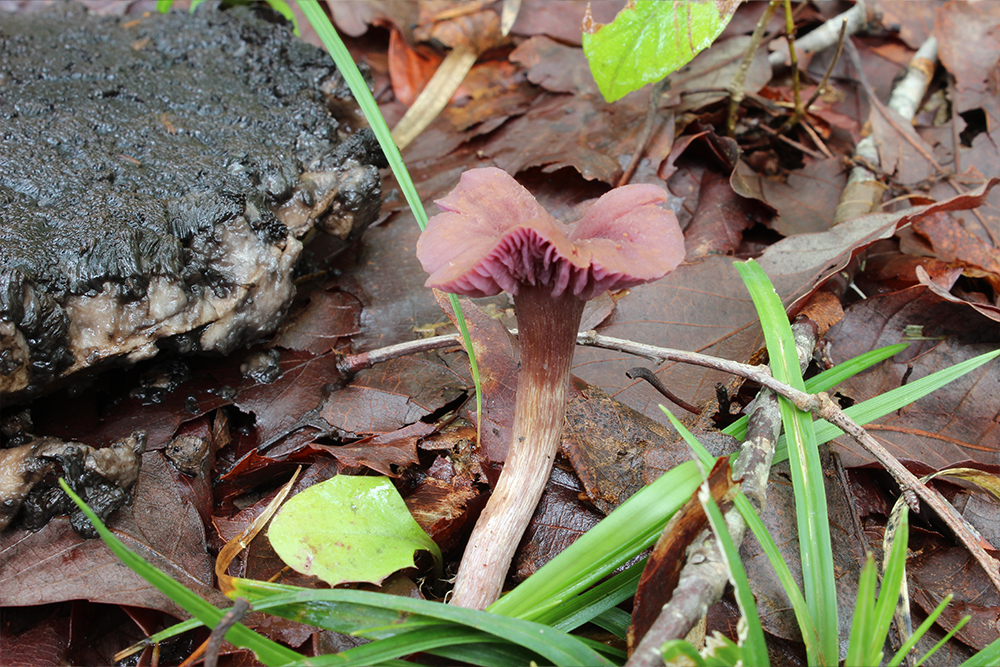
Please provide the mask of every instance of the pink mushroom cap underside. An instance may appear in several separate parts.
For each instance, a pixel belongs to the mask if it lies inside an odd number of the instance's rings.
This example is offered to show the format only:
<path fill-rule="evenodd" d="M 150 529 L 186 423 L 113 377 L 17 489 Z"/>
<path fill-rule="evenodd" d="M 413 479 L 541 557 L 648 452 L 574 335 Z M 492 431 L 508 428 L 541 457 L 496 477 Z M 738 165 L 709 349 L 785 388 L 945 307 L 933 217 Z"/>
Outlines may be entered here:
<path fill-rule="evenodd" d="M 667 192 L 653 185 L 631 185 L 612 190 L 597 201 L 573 229 L 551 217 L 520 184 L 500 169 L 489 168 L 466 171 L 455 190 L 437 202 L 444 212 L 432 218 L 417 245 L 417 257 L 430 275 L 426 284 L 437 289 L 473 297 L 490 296 L 505 290 L 516 295 L 521 284 L 550 285 L 554 297 L 567 291 L 585 300 L 607 290 L 622 289 L 658 279 L 675 268 L 684 258 L 683 235 L 672 212 L 658 206 L 667 199 Z"/>

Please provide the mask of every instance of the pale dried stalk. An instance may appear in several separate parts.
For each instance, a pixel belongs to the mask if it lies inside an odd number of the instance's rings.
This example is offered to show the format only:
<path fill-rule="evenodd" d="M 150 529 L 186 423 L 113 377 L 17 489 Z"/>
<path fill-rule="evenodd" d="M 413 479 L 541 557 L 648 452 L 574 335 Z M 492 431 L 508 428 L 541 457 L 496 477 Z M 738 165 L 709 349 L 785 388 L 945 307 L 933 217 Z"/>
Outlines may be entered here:
<path fill-rule="evenodd" d="M 799 54 L 814 53 L 837 44 L 842 27 L 846 21 L 846 31 L 848 35 L 857 33 L 877 18 L 873 9 L 862 0 L 858 0 L 851 9 L 829 20 L 819 27 L 794 42 L 794 47 Z M 785 63 L 787 54 L 781 51 L 775 51 L 770 54 L 768 59 L 772 66 L 778 66 Z"/>
<path fill-rule="evenodd" d="M 440 114 L 463 81 L 478 58 L 478 54 L 468 45 L 458 45 L 449 52 L 419 96 L 392 130 L 393 141 L 401 151 L 407 146 Z"/>
<path fill-rule="evenodd" d="M 863 164 L 880 165 L 880 157 L 874 135 L 869 134 L 857 144 L 854 154 L 856 165 L 852 170 L 834 216 L 834 224 L 878 211 L 886 187 L 871 170 L 867 169 Z M 938 45 L 935 37 L 931 36 L 924 42 L 911 59 L 906 75 L 894 86 L 888 105 L 907 121 L 912 121 L 933 75 L 936 66 Z M 870 113 L 881 113 L 876 107 Z M 873 105 L 878 101 L 873 99 Z"/>
<path fill-rule="evenodd" d="M 745 96 L 745 81 L 750 66 L 763 38 L 766 28 L 782 0 L 771 0 L 759 21 L 751 37 L 751 41 L 737 71 L 727 89 L 730 97 L 727 121 L 727 136 L 733 136 L 735 129 L 738 108 Z"/>

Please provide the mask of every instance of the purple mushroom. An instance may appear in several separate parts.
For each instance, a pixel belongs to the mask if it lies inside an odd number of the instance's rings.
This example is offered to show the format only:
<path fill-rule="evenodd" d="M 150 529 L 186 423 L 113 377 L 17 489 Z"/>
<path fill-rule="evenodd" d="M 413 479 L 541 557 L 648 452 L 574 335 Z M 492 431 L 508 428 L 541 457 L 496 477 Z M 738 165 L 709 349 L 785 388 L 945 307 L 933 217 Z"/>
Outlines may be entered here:
<path fill-rule="evenodd" d="M 570 370 L 578 331 L 585 302 L 607 290 L 619 290 L 659 279 L 680 264 L 685 255 L 683 235 L 673 212 L 660 206 L 669 197 L 662 188 L 651 185 L 627 185 L 603 195 L 572 228 L 549 216 L 530 193 L 505 172 L 496 168 L 481 168 L 465 172 L 456 188 L 437 203 L 443 212 L 432 218 L 417 245 L 417 256 L 429 275 L 426 286 L 470 297 L 484 297 L 506 291 L 512 294 L 517 317 L 520 359 L 512 442 L 501 476 L 472 533 L 458 572 L 452 604 L 483 610 L 499 597 L 505 576 L 549 476 L 561 438 Z"/>

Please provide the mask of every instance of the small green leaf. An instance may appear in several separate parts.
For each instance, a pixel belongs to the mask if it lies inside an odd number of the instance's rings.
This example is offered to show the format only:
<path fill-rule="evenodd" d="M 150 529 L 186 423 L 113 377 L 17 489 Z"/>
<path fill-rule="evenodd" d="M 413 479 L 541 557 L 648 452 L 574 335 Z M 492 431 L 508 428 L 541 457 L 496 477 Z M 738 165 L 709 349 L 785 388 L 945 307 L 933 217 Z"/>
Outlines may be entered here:
<path fill-rule="evenodd" d="M 317 576 L 332 585 L 348 582 L 369 582 L 377 584 L 395 571 L 414 566 L 413 552 L 427 549 L 434 556 L 437 569 L 441 567 L 442 557 L 438 546 L 413 519 L 395 487 L 385 477 L 364 477 L 341 475 L 311 487 L 295 495 L 281 508 L 269 527 L 268 536 L 272 546 L 283 561 L 298 572 Z"/>
<path fill-rule="evenodd" d="M 605 99 L 611 103 L 649 83 L 663 78 L 689 62 L 719 36 L 729 21 L 739 2 L 731 0 L 635 0 L 628 3 L 609 25 L 596 25 L 585 20 L 582 44 L 594 78 Z"/>

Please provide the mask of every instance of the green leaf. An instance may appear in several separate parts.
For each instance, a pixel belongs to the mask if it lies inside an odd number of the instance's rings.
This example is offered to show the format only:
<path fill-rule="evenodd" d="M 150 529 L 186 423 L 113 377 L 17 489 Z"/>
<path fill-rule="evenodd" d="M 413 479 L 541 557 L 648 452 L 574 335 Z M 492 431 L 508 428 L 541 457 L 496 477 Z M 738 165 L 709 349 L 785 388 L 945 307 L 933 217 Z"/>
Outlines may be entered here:
<path fill-rule="evenodd" d="M 395 571 L 414 566 L 413 553 L 418 550 L 431 551 L 440 570 L 442 559 L 438 546 L 413 519 L 399 493 L 387 478 L 340 475 L 309 488 L 290 498 L 273 519 L 267 533 L 272 546 L 283 561 L 298 572 L 317 576 L 332 585 L 348 582 L 369 582 L 377 584 Z"/>
<path fill-rule="evenodd" d="M 600 91 L 608 102 L 613 102 L 651 82 L 660 80 L 689 62 L 719 36 L 729 21 L 739 2 L 731 0 L 635 0 L 627 4 L 610 24 L 598 25 L 586 19 L 582 38 L 583 48 Z"/>

